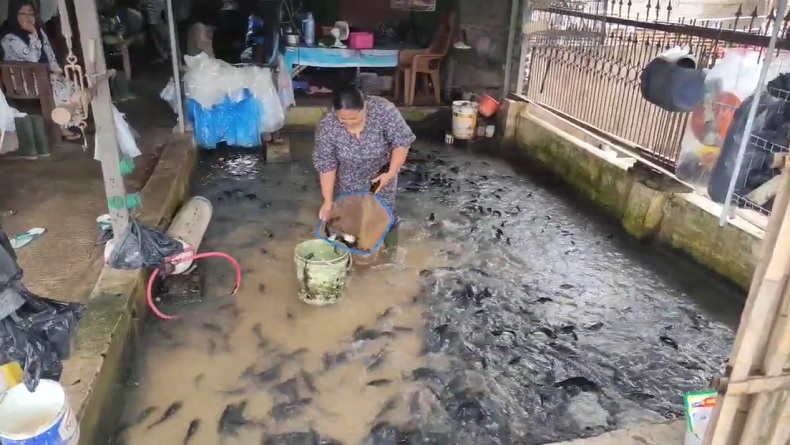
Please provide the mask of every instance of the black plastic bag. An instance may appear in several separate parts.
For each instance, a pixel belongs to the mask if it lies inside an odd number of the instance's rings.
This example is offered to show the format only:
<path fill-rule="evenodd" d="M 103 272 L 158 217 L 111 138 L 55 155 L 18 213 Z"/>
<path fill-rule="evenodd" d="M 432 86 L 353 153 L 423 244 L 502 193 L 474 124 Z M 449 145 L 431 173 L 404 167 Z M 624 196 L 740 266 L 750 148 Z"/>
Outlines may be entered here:
<path fill-rule="evenodd" d="M 179 241 L 174 239 L 159 231 L 142 226 L 136 219 L 132 218 L 124 234 L 117 245 L 113 249 L 108 262 L 111 267 L 118 269 L 139 269 L 143 267 L 157 269 L 163 266 L 166 258 L 183 252 L 183 244 Z"/>
<path fill-rule="evenodd" d="M 21 281 L 23 273 L 17 262 L 15 252 L 5 232 L 0 227 L 0 320 L 15 312 L 24 302 L 21 293 Z"/>
<path fill-rule="evenodd" d="M 22 286 L 22 293 L 25 303 L 14 313 L 0 321 L 0 364 L 16 361 L 22 364 L 24 369 L 24 382 L 29 391 L 34 391 L 41 378 L 59 381 L 62 371 L 62 361 L 70 356 L 71 337 L 77 324 L 84 314 L 84 305 L 77 303 L 61 302 L 37 296 Z"/>

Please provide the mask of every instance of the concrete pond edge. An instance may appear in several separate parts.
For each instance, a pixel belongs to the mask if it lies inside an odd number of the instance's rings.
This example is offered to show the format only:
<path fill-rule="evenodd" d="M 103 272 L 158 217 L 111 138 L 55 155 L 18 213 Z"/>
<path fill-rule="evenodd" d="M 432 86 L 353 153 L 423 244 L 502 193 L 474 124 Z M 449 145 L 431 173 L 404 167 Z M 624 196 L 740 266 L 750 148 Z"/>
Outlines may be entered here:
<path fill-rule="evenodd" d="M 80 445 L 107 443 L 112 436 L 116 421 L 123 407 L 124 377 L 133 360 L 133 339 L 136 335 L 138 320 L 143 320 L 148 311 L 144 301 L 144 284 L 149 271 L 127 271 L 113 269 L 105 265 L 90 295 L 84 317 L 77 326 L 71 357 L 65 361 L 61 384 L 65 387 L 70 405 L 80 422 Z M 173 136 L 163 151 L 158 163 L 141 192 L 144 207 L 137 216 L 144 226 L 165 230 L 179 207 L 188 197 L 191 176 L 196 164 L 197 153 L 191 142 L 191 134 Z"/>
<path fill-rule="evenodd" d="M 744 291 L 748 289 L 759 257 L 764 231 L 739 216 L 731 219 L 721 228 L 718 223 L 722 207 L 700 194 L 687 191 L 684 184 L 668 173 L 655 170 L 623 148 L 614 148 L 611 143 L 539 106 L 527 102 L 505 101 L 501 120 L 506 127 L 498 151 L 503 157 L 516 157 L 548 170 L 587 200 L 592 202 L 621 224 L 627 233 L 640 242 L 656 242 L 686 256 L 715 273 L 729 283 Z"/>

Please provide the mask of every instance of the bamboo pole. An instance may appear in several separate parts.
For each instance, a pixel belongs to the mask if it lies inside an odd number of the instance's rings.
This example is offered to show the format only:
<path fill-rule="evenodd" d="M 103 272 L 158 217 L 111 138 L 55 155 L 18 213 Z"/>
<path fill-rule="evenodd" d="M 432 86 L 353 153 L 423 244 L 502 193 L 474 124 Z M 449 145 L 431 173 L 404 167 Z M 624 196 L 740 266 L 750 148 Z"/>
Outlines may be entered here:
<path fill-rule="evenodd" d="M 731 382 L 725 378 L 718 379 L 713 386 L 721 393 L 728 393 L 732 395 L 745 395 L 763 393 L 785 391 L 790 391 L 790 374 L 770 377 L 752 377 L 740 382 Z"/>
<path fill-rule="evenodd" d="M 780 417 L 781 403 L 786 399 L 787 391 L 780 392 L 760 392 L 753 397 L 748 410 L 748 417 L 745 423 L 740 443 L 751 444 L 767 444 L 775 431 L 777 425 L 775 421 Z M 767 351 L 763 367 L 765 375 L 769 377 L 780 375 L 784 369 L 790 347 L 790 326 L 787 322 L 787 302 L 790 297 L 790 289 L 787 285 L 787 267 L 782 272 L 782 285 L 783 303 L 772 329 L 772 335 L 766 349 Z M 790 239 L 780 239 L 779 243 L 775 249 L 784 258 L 790 257 Z M 790 225 L 790 220 L 785 224 Z"/>
<path fill-rule="evenodd" d="M 762 252 L 742 316 L 731 359 L 729 380 L 736 382 L 746 380 L 752 373 L 754 364 L 763 362 L 762 357 L 757 357 L 758 351 L 764 351 L 768 340 L 768 330 L 764 328 L 767 323 L 773 324 L 773 317 L 779 306 L 779 294 L 776 288 L 771 289 L 771 283 L 763 278 L 770 277 L 769 272 L 775 276 L 777 272 L 777 267 L 770 268 L 778 239 L 790 237 L 790 219 L 784 220 L 790 211 L 790 174 L 785 170 L 782 174 L 782 186 L 777 196 L 762 248 Z M 703 441 L 703 445 L 737 445 L 744 420 L 748 399 L 737 393 L 725 393 L 718 401 L 710 422 L 710 428 Z"/>

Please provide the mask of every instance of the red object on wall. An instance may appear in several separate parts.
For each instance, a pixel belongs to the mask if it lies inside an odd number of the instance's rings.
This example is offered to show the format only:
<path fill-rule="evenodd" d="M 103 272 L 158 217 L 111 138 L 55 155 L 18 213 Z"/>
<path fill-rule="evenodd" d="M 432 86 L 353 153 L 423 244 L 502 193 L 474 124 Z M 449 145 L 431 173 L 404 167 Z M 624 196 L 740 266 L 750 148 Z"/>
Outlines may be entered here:
<path fill-rule="evenodd" d="M 374 37 L 372 33 L 364 32 L 351 32 L 349 35 L 349 47 L 353 49 L 372 49 L 374 45 Z"/>

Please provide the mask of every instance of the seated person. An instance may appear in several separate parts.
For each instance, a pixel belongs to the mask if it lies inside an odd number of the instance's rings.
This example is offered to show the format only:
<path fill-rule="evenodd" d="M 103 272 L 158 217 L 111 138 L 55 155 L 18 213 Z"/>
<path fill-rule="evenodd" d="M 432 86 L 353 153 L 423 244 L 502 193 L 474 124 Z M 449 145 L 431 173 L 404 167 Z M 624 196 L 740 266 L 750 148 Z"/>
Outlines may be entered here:
<path fill-rule="evenodd" d="M 247 32 L 245 42 L 245 49 L 242 53 L 240 58 L 242 63 L 272 64 L 277 60 L 276 58 L 279 47 L 280 24 L 279 15 L 279 2 L 269 1 L 260 1 L 258 5 L 257 11 L 249 16 Z"/>
<path fill-rule="evenodd" d="M 48 37 L 44 32 L 42 25 L 38 19 L 36 7 L 33 0 L 13 0 L 9 3 L 7 19 L 3 26 L 3 37 L 0 41 L 3 51 L 3 60 L 7 62 L 18 62 L 45 63 L 49 65 L 51 73 L 50 79 L 55 105 L 59 106 L 70 102 L 73 92 L 67 83 L 62 70 L 57 61 Z M 74 120 L 70 123 L 68 127 L 63 129 L 63 135 L 68 140 L 75 140 L 81 138 L 80 133 L 76 129 L 78 121 Z"/>

